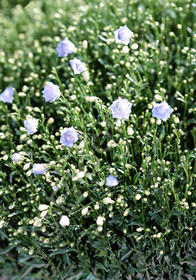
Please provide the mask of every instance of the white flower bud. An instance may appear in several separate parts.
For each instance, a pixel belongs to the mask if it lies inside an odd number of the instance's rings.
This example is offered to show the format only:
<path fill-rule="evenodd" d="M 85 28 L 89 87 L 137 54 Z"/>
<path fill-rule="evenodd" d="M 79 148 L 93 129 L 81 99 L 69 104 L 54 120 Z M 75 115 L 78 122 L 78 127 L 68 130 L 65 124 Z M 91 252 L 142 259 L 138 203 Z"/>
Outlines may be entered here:
<path fill-rule="evenodd" d="M 63 215 L 60 220 L 59 223 L 62 227 L 69 226 L 70 225 L 70 221 L 68 217 L 64 215 Z"/>
<path fill-rule="evenodd" d="M 99 215 L 96 222 L 98 226 L 102 226 L 105 219 L 104 217 L 100 216 Z"/>
<path fill-rule="evenodd" d="M 128 135 L 132 136 L 134 133 L 134 131 L 132 127 L 128 127 L 127 130 Z"/>
<path fill-rule="evenodd" d="M 43 211 L 48 209 L 49 205 L 44 204 L 40 204 L 38 208 L 40 211 Z"/>
<path fill-rule="evenodd" d="M 141 195 L 139 194 L 138 193 L 135 197 L 136 200 L 140 200 L 141 199 Z"/>
<path fill-rule="evenodd" d="M 88 212 L 88 208 L 90 207 L 84 207 L 86 208 L 82 209 L 81 213 L 83 216 L 87 214 Z"/>

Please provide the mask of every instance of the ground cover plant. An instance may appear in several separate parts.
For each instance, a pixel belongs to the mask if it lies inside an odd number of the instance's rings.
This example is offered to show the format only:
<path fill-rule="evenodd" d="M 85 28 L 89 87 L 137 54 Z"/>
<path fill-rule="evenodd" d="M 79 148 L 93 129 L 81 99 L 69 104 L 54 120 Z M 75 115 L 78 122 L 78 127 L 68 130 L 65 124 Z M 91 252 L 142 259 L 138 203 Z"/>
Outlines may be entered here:
<path fill-rule="evenodd" d="M 188 0 L 160 1 L 151 0 L 87 1 L 7 1 L 1 0 L 0 5 L 0 143 L 0 275 L 6 275 L 10 280 L 21 279 L 192 279 L 196 279 L 196 238 L 195 233 L 196 213 L 196 105 L 195 89 L 196 43 L 196 3 Z"/>

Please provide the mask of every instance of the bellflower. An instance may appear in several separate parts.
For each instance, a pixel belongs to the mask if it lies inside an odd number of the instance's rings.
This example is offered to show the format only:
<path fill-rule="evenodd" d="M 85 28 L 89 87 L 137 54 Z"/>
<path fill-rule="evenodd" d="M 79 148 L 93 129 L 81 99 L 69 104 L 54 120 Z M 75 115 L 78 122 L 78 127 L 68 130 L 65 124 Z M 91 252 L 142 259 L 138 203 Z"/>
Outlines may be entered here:
<path fill-rule="evenodd" d="M 38 120 L 34 118 L 29 118 L 31 119 L 28 119 L 24 121 L 24 125 L 26 129 L 29 134 L 35 134 L 33 133 L 37 132 Z"/>
<path fill-rule="evenodd" d="M 121 44 L 128 45 L 132 36 L 133 36 L 133 32 L 125 25 L 123 26 L 122 26 L 116 30 L 114 31 L 115 41 L 116 43 Z"/>
<path fill-rule="evenodd" d="M 68 128 L 64 128 L 61 132 L 61 136 L 60 141 L 61 144 L 68 147 L 72 147 L 74 143 L 78 140 L 78 134 L 76 130 L 72 127 Z"/>
<path fill-rule="evenodd" d="M 128 119 L 130 114 L 132 105 L 127 99 L 123 99 L 119 97 L 116 101 L 115 100 L 109 108 L 112 112 L 112 116 L 115 118 L 120 119 Z"/>
<path fill-rule="evenodd" d="M 166 121 L 170 116 L 170 115 L 173 111 L 173 110 L 168 104 L 166 101 L 164 101 L 160 103 L 154 103 L 153 106 L 154 106 L 152 110 L 152 116 L 158 119 L 160 119 L 164 121 Z"/>
<path fill-rule="evenodd" d="M 33 166 L 32 171 L 36 177 L 36 175 L 38 175 L 46 173 L 47 169 L 46 168 L 46 164 L 36 164 L 36 162 Z"/>
<path fill-rule="evenodd" d="M 60 91 L 59 86 L 56 85 L 51 82 L 48 82 L 45 86 L 43 91 L 42 92 L 46 102 L 50 101 L 54 101 L 59 98 L 61 94 Z"/>
<path fill-rule="evenodd" d="M 69 61 L 72 69 L 74 72 L 74 74 L 79 74 L 86 70 L 87 70 L 86 67 L 85 63 L 80 61 L 79 59 L 75 58 Z"/>
<path fill-rule="evenodd" d="M 69 55 L 74 52 L 75 48 L 74 44 L 66 37 L 65 39 L 58 44 L 56 49 L 58 53 L 59 58 L 60 57 L 64 57 Z"/>
<path fill-rule="evenodd" d="M 12 156 L 12 161 L 15 162 L 20 162 L 23 158 L 23 156 L 18 153 L 14 153 Z"/>
<path fill-rule="evenodd" d="M 12 103 L 13 101 L 14 89 L 11 87 L 6 87 L 6 88 L 0 95 L 0 100 L 4 102 L 5 103 Z"/>
<path fill-rule="evenodd" d="M 115 176 L 111 175 L 109 175 L 106 179 L 106 186 L 113 187 L 113 186 L 117 186 L 118 185 L 118 181 Z"/>

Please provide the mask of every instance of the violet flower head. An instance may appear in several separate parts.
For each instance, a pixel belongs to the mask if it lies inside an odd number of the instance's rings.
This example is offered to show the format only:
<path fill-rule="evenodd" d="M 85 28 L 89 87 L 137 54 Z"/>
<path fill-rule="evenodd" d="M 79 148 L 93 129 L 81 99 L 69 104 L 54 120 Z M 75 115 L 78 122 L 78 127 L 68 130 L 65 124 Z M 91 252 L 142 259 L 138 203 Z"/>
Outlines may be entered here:
<path fill-rule="evenodd" d="M 61 144 L 68 147 L 72 147 L 74 143 L 78 140 L 78 134 L 76 130 L 72 127 L 68 128 L 64 128 L 61 132 L 61 136 L 60 141 Z"/>
<path fill-rule="evenodd" d="M 12 158 L 11 156 L 13 162 L 18 162 L 22 161 L 23 157 L 23 156 L 18 153 L 16 153 L 12 154 Z"/>
<path fill-rule="evenodd" d="M 24 125 L 27 131 L 27 133 L 31 134 L 35 134 L 33 133 L 37 132 L 38 120 L 34 118 L 29 118 L 28 120 L 27 118 L 24 122 Z"/>
<path fill-rule="evenodd" d="M 117 100 L 115 100 L 109 108 L 112 112 L 112 116 L 115 118 L 120 119 L 128 119 L 131 112 L 131 109 L 132 105 L 127 99 L 123 99 L 119 97 Z"/>
<path fill-rule="evenodd" d="M 160 119 L 164 121 L 166 121 L 170 116 L 170 115 L 173 111 L 173 110 L 168 104 L 166 101 L 164 101 L 160 103 L 154 103 L 153 106 L 154 106 L 152 110 L 152 116 L 158 119 Z"/>
<path fill-rule="evenodd" d="M 79 59 L 75 58 L 69 61 L 72 69 L 74 72 L 74 74 L 79 74 L 86 70 L 87 70 L 85 63 L 80 61 Z"/>
<path fill-rule="evenodd" d="M 36 175 L 38 175 L 43 174 L 47 172 L 46 165 L 47 164 L 39 164 L 35 163 L 33 166 L 32 171 L 36 177 Z"/>
<path fill-rule="evenodd" d="M 46 102 L 50 101 L 54 101 L 59 98 L 61 94 L 60 91 L 59 86 L 56 85 L 51 82 L 48 82 L 45 86 L 43 91 L 42 92 Z"/>
<path fill-rule="evenodd" d="M 111 175 L 109 175 L 106 179 L 106 186 L 113 187 L 113 186 L 117 186 L 118 185 L 118 181 L 115 176 Z"/>
<path fill-rule="evenodd" d="M 133 32 L 125 25 L 123 26 L 122 26 L 116 30 L 114 31 L 115 41 L 116 43 L 121 44 L 128 45 L 132 36 L 133 36 Z"/>
<path fill-rule="evenodd" d="M 69 55 L 74 52 L 75 48 L 74 44 L 66 37 L 65 39 L 58 44 L 56 49 L 58 53 L 58 56 L 61 57 L 65 57 Z"/>
<path fill-rule="evenodd" d="M 0 100 L 4 102 L 5 103 L 12 103 L 13 101 L 14 89 L 11 87 L 6 87 L 6 88 L 0 95 Z"/>

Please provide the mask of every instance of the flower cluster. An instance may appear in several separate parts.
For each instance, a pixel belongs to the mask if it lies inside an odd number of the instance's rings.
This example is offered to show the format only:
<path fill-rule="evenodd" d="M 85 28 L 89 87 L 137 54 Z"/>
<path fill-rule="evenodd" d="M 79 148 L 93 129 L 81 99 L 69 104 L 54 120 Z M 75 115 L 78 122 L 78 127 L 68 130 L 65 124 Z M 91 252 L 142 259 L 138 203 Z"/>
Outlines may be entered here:
<path fill-rule="evenodd" d="M 129 120 L 133 104 L 128 99 L 119 97 L 107 108 L 111 111 L 113 118 L 117 119 L 117 123 L 116 126 L 120 127 L 121 120 Z M 66 127 L 60 130 L 60 145 L 61 143 L 60 149 L 63 149 L 62 145 L 72 149 L 75 142 L 79 140 L 79 134 L 75 128 L 72 126 L 70 127 Z M 123 53 L 129 53 L 128 45 L 134 33 L 125 25 L 114 31 L 115 42 L 118 44 L 124 44 Z M 159 104 L 155 102 L 152 112 L 152 116 L 158 119 L 165 121 L 169 118 L 173 110 L 167 103 L 165 100 Z M 45 102 L 53 102 L 61 97 L 61 93 L 59 86 L 51 82 L 47 82 L 42 92 Z M 58 54 L 58 57 L 66 57 L 72 54 L 76 49 L 74 44 L 66 37 L 57 45 L 56 50 Z M 77 75 L 83 72 L 83 74 L 87 72 L 87 68 L 85 63 L 75 57 L 68 61 L 74 74 Z M 24 126 L 28 134 L 33 135 L 32 138 L 38 135 L 34 135 L 38 130 L 38 119 L 27 116 L 26 120 L 24 122 Z M 47 178 L 51 164 L 45 163 L 34 163 L 31 171 L 35 176 L 44 174 Z M 6 103 L 13 103 L 14 89 L 11 87 L 7 87 L 0 95 L 0 100 Z M 102 183 L 101 181 L 100 186 L 115 187 L 119 185 L 118 179 L 114 175 L 110 175 Z M 68 216 L 62 215 L 58 223 L 63 227 L 70 225 L 70 221 Z M 13 153 L 11 158 L 13 162 L 20 163 L 24 158 L 20 153 Z M 103 204 L 110 207 L 112 209 L 114 202 L 109 195 L 102 199 Z M 98 216 L 96 222 L 98 227 L 98 231 L 102 231 L 102 227 L 106 218 L 102 216 Z M 84 178 L 86 171 L 77 171 L 73 181 L 75 181 Z M 92 102 L 102 103 L 101 99 L 95 96 L 90 96 L 85 100 Z M 47 205 L 40 204 L 39 210 L 42 211 L 41 217 L 44 217 L 47 213 Z M 90 205 L 81 210 L 82 217 L 90 213 Z M 132 127 L 127 127 L 127 135 L 133 137 L 134 131 Z M 134 199 L 139 202 L 142 198 L 141 194 L 137 194 Z M 54 183 L 52 187 L 56 193 L 60 188 Z M 118 198 L 118 203 L 124 206 L 123 198 Z M 61 196 L 57 201 L 57 205 L 63 201 Z M 137 49 L 139 45 L 134 44 L 131 49 Z M 128 216 L 128 210 L 125 209 L 124 216 Z M 123 145 L 127 143 L 121 139 L 120 143 Z M 99 205 L 97 203 L 94 209 L 99 209 Z M 112 87 L 108 85 L 106 89 L 110 89 Z M 31 164 L 27 163 L 25 169 Z M 114 172 L 110 169 L 110 174 Z M 116 148 L 116 145 L 112 146 Z M 129 164 L 125 165 L 129 167 Z M 89 74 L 87 80 L 89 79 Z"/>

